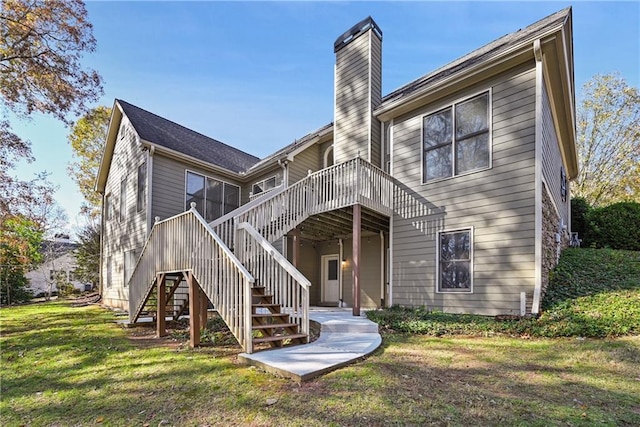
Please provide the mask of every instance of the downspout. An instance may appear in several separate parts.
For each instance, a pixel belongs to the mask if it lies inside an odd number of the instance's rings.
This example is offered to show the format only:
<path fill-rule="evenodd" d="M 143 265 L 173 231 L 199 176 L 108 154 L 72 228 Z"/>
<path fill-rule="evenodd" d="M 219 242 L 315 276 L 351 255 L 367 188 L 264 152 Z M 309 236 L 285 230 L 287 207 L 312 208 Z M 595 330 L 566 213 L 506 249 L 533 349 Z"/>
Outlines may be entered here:
<path fill-rule="evenodd" d="M 151 145 L 148 152 L 147 161 L 147 179 L 146 186 L 147 190 L 146 199 L 146 217 L 147 229 L 146 234 L 148 235 L 153 225 L 152 218 L 152 199 L 153 165 L 153 161 L 155 150 L 155 146 Z"/>
<path fill-rule="evenodd" d="M 344 266 L 343 259 L 343 240 L 341 237 L 338 242 L 339 246 L 339 260 L 340 264 L 339 287 L 339 307 L 343 307 L 344 303 L 343 298 L 343 270 Z"/>
<path fill-rule="evenodd" d="M 380 298 L 380 308 L 384 308 L 385 304 L 385 291 L 384 287 L 385 281 L 385 261 L 384 256 L 385 252 L 384 241 L 384 234 L 382 230 L 379 232 L 380 238 L 380 293 L 381 291 Z"/>
<path fill-rule="evenodd" d="M 288 159 L 278 159 L 277 163 L 281 167 L 283 171 L 282 182 L 283 188 L 288 188 L 289 184 L 288 182 L 289 178 L 288 167 Z M 286 257 L 288 252 L 288 246 L 287 233 L 282 238 L 282 251 L 284 256 Z M 296 244 L 298 242 L 293 242 Z"/>
<path fill-rule="evenodd" d="M 101 222 L 100 245 L 100 251 L 99 258 L 100 256 L 99 286 L 99 293 L 103 302 L 105 298 L 103 294 L 104 284 L 103 270 L 104 262 L 104 251 L 103 244 L 104 246 L 105 224 L 105 219 L 106 215 L 105 208 L 105 192 L 102 193 Z"/>
<path fill-rule="evenodd" d="M 541 122 L 542 116 L 542 111 L 543 59 L 540 40 L 538 39 L 534 41 L 533 47 L 536 64 L 535 73 L 536 90 L 535 101 L 535 160 L 534 164 L 535 196 L 535 210 L 534 214 L 535 222 L 535 249 L 534 288 L 531 314 L 538 314 L 540 309 L 542 281 L 542 181 L 541 158 L 542 126 Z"/>

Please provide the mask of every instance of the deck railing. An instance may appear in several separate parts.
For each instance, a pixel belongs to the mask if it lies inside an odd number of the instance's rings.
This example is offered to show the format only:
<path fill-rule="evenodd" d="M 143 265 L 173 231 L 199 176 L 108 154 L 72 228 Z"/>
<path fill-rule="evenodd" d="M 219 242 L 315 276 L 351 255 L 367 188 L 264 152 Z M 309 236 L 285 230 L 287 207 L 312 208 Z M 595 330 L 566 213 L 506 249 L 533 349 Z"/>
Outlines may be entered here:
<path fill-rule="evenodd" d="M 334 165 L 309 175 L 288 187 L 274 191 L 263 198 L 259 198 L 211 223 L 213 229 L 229 247 L 234 247 L 236 224 L 247 222 L 270 242 L 276 241 L 312 215 L 346 207 L 357 203 L 385 215 L 392 215 L 394 181 L 387 173 L 360 158 L 354 159 Z"/>
<path fill-rule="evenodd" d="M 243 348 L 249 354 L 252 350 L 251 327 L 251 289 L 255 280 L 236 257 L 213 231 L 193 206 L 189 211 L 155 223 L 129 282 L 129 312 L 131 322 L 135 319 L 142 308 L 155 280 L 156 274 L 164 272 L 191 271 L 199 284 L 215 307 Z"/>
<path fill-rule="evenodd" d="M 309 335 L 309 289 L 312 283 L 299 271 L 259 233 L 249 223 L 240 223 L 238 227 L 238 238 L 237 251 L 238 257 L 248 269 L 253 272 L 256 282 L 256 286 L 265 286 L 265 294 L 273 295 L 273 303 L 280 305 L 283 313 L 289 313 L 291 321 L 298 324 L 300 332 Z"/>

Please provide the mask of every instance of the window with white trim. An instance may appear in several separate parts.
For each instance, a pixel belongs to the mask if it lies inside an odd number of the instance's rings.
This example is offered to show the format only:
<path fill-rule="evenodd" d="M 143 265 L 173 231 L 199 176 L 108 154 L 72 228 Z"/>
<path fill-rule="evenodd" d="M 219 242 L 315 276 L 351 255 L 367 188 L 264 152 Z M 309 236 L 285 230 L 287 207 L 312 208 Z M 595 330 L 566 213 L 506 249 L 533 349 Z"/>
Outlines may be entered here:
<path fill-rule="evenodd" d="M 490 167 L 489 91 L 457 103 L 423 118 L 423 182 L 446 178 Z"/>
<path fill-rule="evenodd" d="M 207 222 L 210 222 L 221 216 L 234 210 L 239 206 L 240 200 L 240 187 L 202 175 L 192 172 L 187 172 L 186 179 L 186 198 L 185 209 L 190 209 L 191 202 L 195 202 L 197 211 L 204 217 Z"/>
<path fill-rule="evenodd" d="M 147 165 L 145 160 L 143 163 L 138 166 L 137 175 L 137 183 L 136 206 L 136 211 L 139 212 L 143 210 L 145 204 L 146 188 L 146 173 Z"/>
<path fill-rule="evenodd" d="M 437 288 L 438 292 L 471 292 L 473 279 L 472 262 L 473 251 L 472 234 L 472 229 L 464 229 L 452 231 L 443 231 L 438 233 L 438 273 Z"/>
<path fill-rule="evenodd" d="M 254 184 L 253 183 L 252 190 L 252 194 L 255 195 L 272 189 L 276 187 L 276 176 L 274 176 L 269 178 Z"/>

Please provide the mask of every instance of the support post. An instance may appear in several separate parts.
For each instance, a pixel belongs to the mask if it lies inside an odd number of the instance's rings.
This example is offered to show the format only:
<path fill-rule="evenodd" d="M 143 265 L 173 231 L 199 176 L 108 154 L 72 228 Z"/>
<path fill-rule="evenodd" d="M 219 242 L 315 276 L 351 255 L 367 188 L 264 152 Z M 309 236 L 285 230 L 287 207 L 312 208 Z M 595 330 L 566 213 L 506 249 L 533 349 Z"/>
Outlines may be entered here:
<path fill-rule="evenodd" d="M 200 301 L 200 293 L 198 284 L 195 281 L 191 272 L 187 272 L 187 280 L 189 291 L 189 308 L 190 330 L 190 345 L 192 348 L 197 347 L 200 343 Z"/>
<path fill-rule="evenodd" d="M 361 205 L 355 204 L 353 207 L 353 235 L 352 274 L 352 282 L 353 316 L 360 316 L 360 268 L 361 236 Z"/>
<path fill-rule="evenodd" d="M 200 289 L 200 309 L 199 313 L 200 317 L 200 324 L 201 328 L 206 328 L 208 317 L 207 311 L 208 307 L 208 298 L 205 293 L 203 289 Z"/>
<path fill-rule="evenodd" d="M 167 335 L 166 330 L 166 306 L 167 302 L 166 287 L 166 276 L 163 272 L 162 274 L 156 274 L 157 286 L 157 311 L 156 315 L 157 337 L 163 337 Z"/>
<path fill-rule="evenodd" d="M 292 255 L 293 259 L 292 259 L 294 267 L 298 268 L 299 253 L 300 241 L 300 232 L 297 228 L 292 231 L 293 247 Z"/>

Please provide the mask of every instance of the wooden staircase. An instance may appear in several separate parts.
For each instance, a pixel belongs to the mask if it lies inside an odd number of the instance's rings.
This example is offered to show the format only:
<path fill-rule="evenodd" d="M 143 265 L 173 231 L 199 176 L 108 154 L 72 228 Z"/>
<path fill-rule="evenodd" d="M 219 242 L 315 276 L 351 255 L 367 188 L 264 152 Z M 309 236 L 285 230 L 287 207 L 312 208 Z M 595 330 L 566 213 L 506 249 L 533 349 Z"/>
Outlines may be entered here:
<path fill-rule="evenodd" d="M 254 286 L 252 289 L 252 330 L 254 333 L 253 344 L 269 343 L 271 347 L 281 347 L 288 344 L 291 345 L 308 343 L 309 336 L 304 333 L 300 333 L 298 323 L 292 323 L 290 314 L 281 312 L 281 305 L 273 303 L 273 295 L 266 294 L 266 287 L 262 286 Z M 261 337 L 255 337 L 256 330 L 260 333 Z"/>
<path fill-rule="evenodd" d="M 165 304 L 165 317 L 171 317 L 175 322 L 183 315 L 189 314 L 189 307 L 188 290 L 182 274 L 178 273 L 168 273 L 166 279 L 169 284 L 166 288 Z M 155 322 L 158 312 L 157 277 L 150 289 L 145 303 L 135 319 L 136 320 L 140 317 L 152 317 Z"/>

